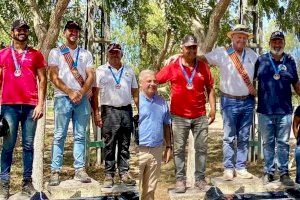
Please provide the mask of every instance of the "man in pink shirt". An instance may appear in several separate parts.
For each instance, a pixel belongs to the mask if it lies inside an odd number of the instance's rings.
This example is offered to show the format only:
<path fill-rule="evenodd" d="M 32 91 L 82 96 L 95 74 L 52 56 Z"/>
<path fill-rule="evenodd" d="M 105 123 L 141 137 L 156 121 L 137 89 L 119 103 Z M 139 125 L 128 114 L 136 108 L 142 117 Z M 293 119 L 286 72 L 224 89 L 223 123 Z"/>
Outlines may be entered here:
<path fill-rule="evenodd" d="M 35 193 L 32 183 L 32 179 L 33 149 L 34 151 L 33 143 L 38 119 L 42 118 L 46 91 L 46 72 L 45 68 L 46 64 L 42 53 L 28 46 L 27 44 L 29 32 L 29 27 L 25 21 L 21 20 L 16 20 L 12 25 L 11 33 L 12 41 L 11 45 L 5 48 L 0 51 L 0 77 L 2 81 L 1 84 L 1 113 L 8 122 L 10 129 L 9 134 L 3 137 L 3 143 L 1 156 L 0 187 L 0 199 L 7 199 L 9 196 L 10 173 L 11 169 L 13 153 L 18 133 L 19 124 L 21 124 L 22 131 L 23 163 L 24 168 L 23 173 L 22 193 L 26 195 L 31 195 Z"/>
<path fill-rule="evenodd" d="M 184 193 L 186 189 L 185 154 L 185 149 L 190 129 L 192 132 L 194 137 L 195 155 L 195 187 L 203 191 L 206 187 L 205 175 L 207 152 L 207 147 L 208 125 L 214 121 L 215 117 L 215 95 L 213 86 L 214 82 L 208 65 L 196 58 L 198 44 L 197 43 L 197 39 L 192 35 L 186 35 L 181 42 L 181 49 L 182 55 L 177 61 L 170 64 L 161 69 L 156 76 L 158 83 L 163 84 L 161 83 L 171 82 L 171 102 L 170 111 L 172 115 L 172 121 L 174 137 L 174 159 L 176 175 L 176 184 L 175 193 Z M 206 111 L 205 107 L 206 101 L 206 92 L 207 94 L 211 110 L 209 114 L 209 120 L 206 116 Z"/>

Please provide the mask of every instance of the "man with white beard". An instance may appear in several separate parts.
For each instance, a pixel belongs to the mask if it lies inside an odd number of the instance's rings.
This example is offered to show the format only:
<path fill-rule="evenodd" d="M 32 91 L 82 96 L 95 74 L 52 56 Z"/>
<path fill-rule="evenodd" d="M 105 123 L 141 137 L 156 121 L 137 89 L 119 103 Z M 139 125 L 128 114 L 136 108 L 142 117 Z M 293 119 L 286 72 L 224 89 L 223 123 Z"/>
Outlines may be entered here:
<path fill-rule="evenodd" d="M 285 37 L 283 33 L 279 31 L 275 31 L 271 35 L 269 43 L 270 48 L 270 52 L 267 53 L 260 56 L 255 65 L 256 69 L 256 75 L 258 82 L 258 105 L 257 109 L 258 115 L 258 128 L 262 135 L 263 143 L 263 150 L 265 163 L 264 166 L 264 175 L 263 180 L 265 184 L 274 181 L 275 165 L 275 155 L 277 155 L 277 166 L 282 184 L 289 186 L 294 186 L 294 181 L 290 178 L 288 169 L 289 153 L 289 142 L 292 120 L 292 94 L 291 87 L 292 85 L 298 95 L 300 94 L 300 84 L 295 61 L 292 56 L 284 52 L 285 42 Z M 274 152 L 277 145 L 277 153 Z"/>

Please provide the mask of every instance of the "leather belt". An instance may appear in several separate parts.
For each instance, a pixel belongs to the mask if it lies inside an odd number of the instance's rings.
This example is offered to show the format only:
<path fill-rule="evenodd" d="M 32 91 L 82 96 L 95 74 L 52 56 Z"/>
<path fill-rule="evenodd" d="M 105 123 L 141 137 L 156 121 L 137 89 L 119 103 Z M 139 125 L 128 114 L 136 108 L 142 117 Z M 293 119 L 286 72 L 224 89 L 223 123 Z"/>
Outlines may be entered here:
<path fill-rule="evenodd" d="M 220 90 L 221 95 L 228 98 L 241 100 L 245 100 L 250 97 L 254 97 L 251 95 L 241 96 L 237 96 L 228 94 L 221 91 Z"/>

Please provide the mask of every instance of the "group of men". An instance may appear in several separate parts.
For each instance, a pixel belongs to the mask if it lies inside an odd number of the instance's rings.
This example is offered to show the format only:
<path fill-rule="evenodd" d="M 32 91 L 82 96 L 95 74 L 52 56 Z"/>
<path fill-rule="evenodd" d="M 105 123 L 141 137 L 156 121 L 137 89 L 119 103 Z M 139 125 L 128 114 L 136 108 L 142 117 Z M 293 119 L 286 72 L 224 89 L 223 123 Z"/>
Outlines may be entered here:
<path fill-rule="evenodd" d="M 80 25 L 74 21 L 68 21 L 63 32 L 65 43 L 49 52 L 47 65 L 42 53 L 27 45 L 30 26 L 23 20 L 16 20 L 12 25 L 11 34 L 12 44 L 0 51 L 1 93 L 1 114 L 8 122 L 10 129 L 9 134 L 3 137 L 3 145 L 1 154 L 0 197 L 5 199 L 9 197 L 10 174 L 13 153 L 18 133 L 18 127 L 21 123 L 24 171 L 23 176 L 22 193 L 30 195 L 35 192 L 32 182 L 33 143 L 38 119 L 42 118 L 46 93 L 46 66 L 48 67 L 49 77 L 55 88 L 54 115 L 55 123 L 52 150 L 50 186 L 59 186 L 64 152 L 64 145 L 70 120 L 73 124 L 74 146 L 73 150 L 75 174 L 74 179 L 87 184 L 92 181 L 85 170 L 86 138 L 86 128 L 92 108 L 94 121 L 97 126 L 101 128 L 105 145 L 104 149 L 105 173 L 104 187 L 111 187 L 115 184 L 116 165 L 121 182 L 127 185 L 136 185 L 135 181 L 129 172 L 130 140 L 133 127 L 132 99 L 138 109 L 139 117 L 139 138 L 138 153 L 140 172 L 141 199 L 154 199 L 154 194 L 159 176 L 163 154 L 165 162 L 169 162 L 174 154 L 176 181 L 175 192 L 182 193 L 186 191 L 185 151 L 189 132 L 193 133 L 195 153 L 195 189 L 204 190 L 207 186 L 205 176 L 207 153 L 208 125 L 214 121 L 216 113 L 214 83 L 209 65 L 219 66 L 221 74 L 220 89 L 224 132 L 223 149 L 224 179 L 229 181 L 236 177 L 249 179 L 254 176 L 246 170 L 246 163 L 256 95 L 258 99 L 258 124 L 263 140 L 265 164 L 263 181 L 267 183 L 274 181 L 275 168 L 275 155 L 277 155 L 277 163 L 281 182 L 287 186 L 295 185 L 288 172 L 289 140 L 292 120 L 291 85 L 300 96 L 300 84 L 294 59 L 284 52 L 285 40 L 284 33 L 277 31 L 271 34 L 269 45 L 271 51 L 258 57 L 254 51 L 245 46 L 253 36 L 244 25 L 238 25 L 227 34 L 232 43 L 230 47 L 220 47 L 204 55 L 197 55 L 198 41 L 193 35 L 186 35 L 181 42 L 181 54 L 159 71 L 143 70 L 139 75 L 139 87 L 133 70 L 121 62 L 123 54 L 121 46 L 115 43 L 109 44 L 107 50 L 107 63 L 101 66 L 94 72 L 92 54 L 77 45 L 81 29 Z M 157 92 L 158 84 L 171 83 L 171 100 L 170 111 L 166 102 Z M 253 85 L 253 79 L 258 79 L 258 92 Z M 206 99 L 210 106 L 210 113 L 206 114 Z M 299 125 L 294 125 L 295 132 L 299 129 Z M 300 172 L 295 182 L 300 182 Z"/>

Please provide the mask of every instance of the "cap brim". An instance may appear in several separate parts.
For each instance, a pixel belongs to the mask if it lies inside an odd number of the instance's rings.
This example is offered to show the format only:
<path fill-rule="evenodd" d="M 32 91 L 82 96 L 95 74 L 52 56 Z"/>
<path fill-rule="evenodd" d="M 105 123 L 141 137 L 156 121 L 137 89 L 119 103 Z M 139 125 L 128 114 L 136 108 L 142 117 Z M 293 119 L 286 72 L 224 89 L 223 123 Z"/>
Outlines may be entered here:
<path fill-rule="evenodd" d="M 270 40 L 280 39 L 283 40 L 286 38 L 282 37 L 272 37 L 274 38 L 270 38 Z"/>
<path fill-rule="evenodd" d="M 30 27 L 26 24 L 21 24 L 21 25 L 14 27 L 11 29 L 23 28 L 30 29 Z"/>
<path fill-rule="evenodd" d="M 188 42 L 181 45 L 185 46 L 197 46 L 198 44 L 194 42 Z"/>
<path fill-rule="evenodd" d="M 80 31 L 81 31 L 81 27 L 80 27 L 77 25 L 69 25 L 64 28 L 66 29 L 76 29 Z"/>
<path fill-rule="evenodd" d="M 247 32 L 243 31 L 229 31 L 227 34 L 227 36 L 231 39 L 233 34 L 238 34 L 236 33 L 244 34 L 248 36 L 248 39 L 252 39 L 254 37 L 252 33 Z"/>
<path fill-rule="evenodd" d="M 121 52 L 123 50 L 113 48 L 112 49 L 108 49 L 108 52 L 115 51 L 120 51 Z"/>

